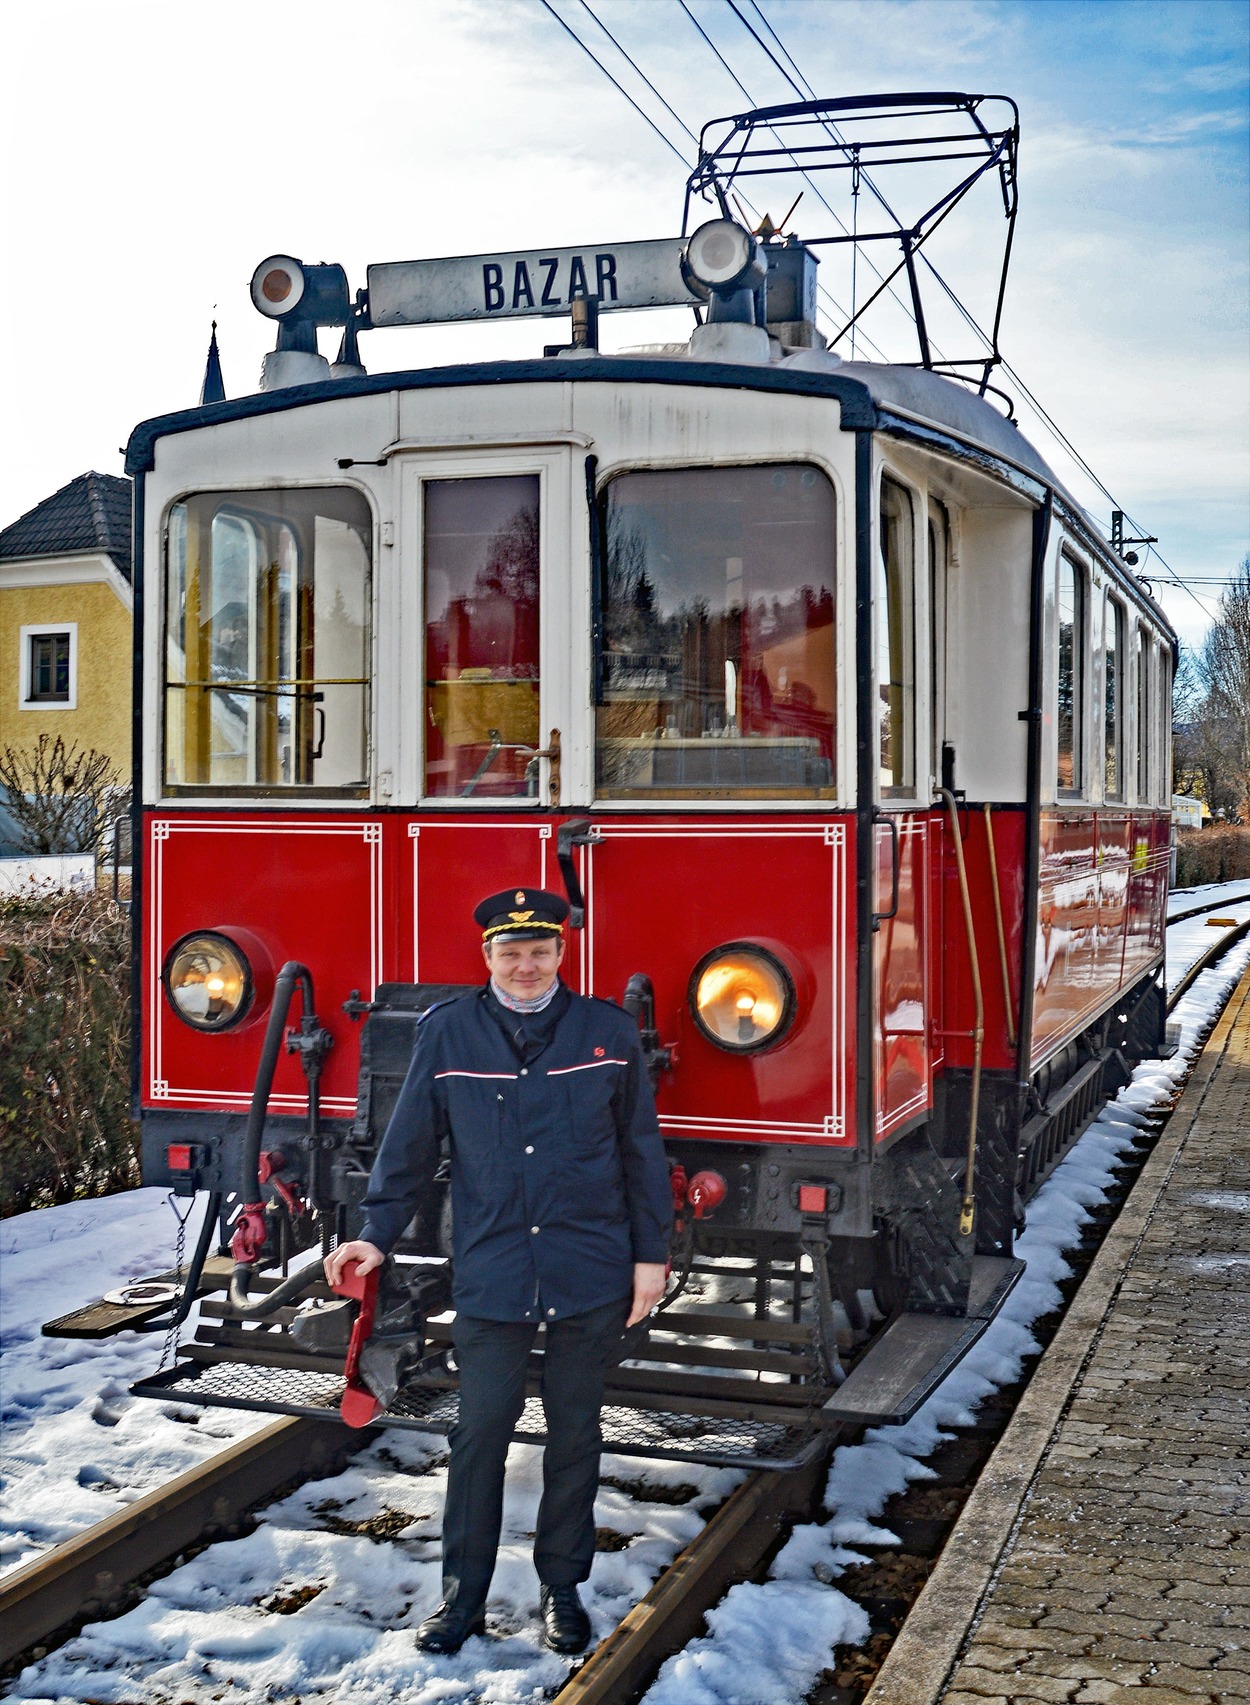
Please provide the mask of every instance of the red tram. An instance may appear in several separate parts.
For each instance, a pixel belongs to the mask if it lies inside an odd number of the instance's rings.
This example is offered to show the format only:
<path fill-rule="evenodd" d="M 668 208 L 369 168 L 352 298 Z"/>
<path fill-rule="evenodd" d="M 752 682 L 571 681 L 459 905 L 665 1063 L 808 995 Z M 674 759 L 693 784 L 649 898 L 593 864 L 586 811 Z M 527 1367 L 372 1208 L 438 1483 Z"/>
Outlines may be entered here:
<path fill-rule="evenodd" d="M 1014 210 L 1014 123 L 991 130 L 978 97 L 938 95 L 772 109 L 731 121 L 732 156 L 705 141 L 695 190 L 714 190 L 719 215 L 673 241 L 376 266 L 353 304 L 341 269 L 274 256 L 257 270 L 252 299 L 279 327 L 260 393 L 146 422 L 128 446 L 136 493 L 136 1011 L 134 1079 L 146 1182 L 213 1196 L 175 1321 L 201 1290 L 205 1323 L 145 1392 L 317 1414 L 340 1400 L 345 1355 L 366 1415 L 440 1429 L 455 1406 L 443 1335 L 445 1210 L 438 1185 L 365 1311 L 310 1287 L 296 1257 L 356 1231 L 357 1206 L 424 1007 L 481 980 L 470 908 L 503 879 L 567 890 L 580 920 L 565 965 L 570 984 L 635 1011 L 654 1076 L 679 1216 L 673 1303 L 614 1383 L 606 1433 L 616 1448 L 785 1463 L 814 1424 L 905 1417 L 985 1326 L 1020 1272 L 1011 1245 L 1025 1198 L 1141 1056 L 1162 1051 L 1172 631 L 1146 590 L 987 392 L 927 358 L 913 366 L 838 359 L 816 329 L 817 247 L 731 219 L 725 189 L 777 127 L 904 114 L 968 121 Z M 535 359 L 365 375 L 354 340 L 368 326 L 571 313 L 573 339 Z M 596 347 L 598 313 L 661 302 L 691 302 L 700 321 L 688 343 L 607 356 Z M 109 1324 L 168 1323 L 149 1297 Z M 338 363 L 316 353 L 323 325 L 344 327 Z M 233 1243 L 232 1263 L 211 1252 L 218 1220 Z"/>

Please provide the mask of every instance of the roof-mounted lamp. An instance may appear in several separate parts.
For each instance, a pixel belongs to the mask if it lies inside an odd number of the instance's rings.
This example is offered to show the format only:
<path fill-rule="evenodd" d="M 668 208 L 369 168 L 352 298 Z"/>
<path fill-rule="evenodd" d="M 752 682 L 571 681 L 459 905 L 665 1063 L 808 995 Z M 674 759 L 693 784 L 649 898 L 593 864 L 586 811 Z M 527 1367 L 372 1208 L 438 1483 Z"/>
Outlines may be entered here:
<path fill-rule="evenodd" d="M 270 390 L 323 381 L 332 377 L 330 363 L 318 353 L 316 335 L 318 326 L 348 326 L 354 316 L 345 270 L 338 264 L 308 265 L 289 255 L 275 254 L 262 261 L 253 274 L 250 291 L 253 304 L 264 317 L 278 321 L 278 342 L 275 350 L 266 355 L 262 369 L 261 390 Z"/>
<path fill-rule="evenodd" d="M 732 220 L 721 218 L 705 222 L 687 240 L 682 257 L 683 274 L 694 291 L 708 300 L 707 323 L 697 328 L 691 340 L 691 355 L 754 362 L 768 360 L 768 336 L 765 326 L 765 292 L 768 269 L 762 246 L 753 234 Z"/>

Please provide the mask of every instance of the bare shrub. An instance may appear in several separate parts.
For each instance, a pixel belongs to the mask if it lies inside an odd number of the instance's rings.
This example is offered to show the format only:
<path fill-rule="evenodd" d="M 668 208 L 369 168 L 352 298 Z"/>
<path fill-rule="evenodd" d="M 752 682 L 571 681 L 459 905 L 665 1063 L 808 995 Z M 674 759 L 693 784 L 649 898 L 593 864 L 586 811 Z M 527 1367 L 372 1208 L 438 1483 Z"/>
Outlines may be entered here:
<path fill-rule="evenodd" d="M 1181 888 L 1250 878 L 1250 828 L 1228 825 L 1218 825 L 1199 829 L 1177 829 L 1177 864 L 1176 887 Z"/>
<path fill-rule="evenodd" d="M 138 1130 L 129 1113 L 129 982 L 130 924 L 127 910 L 95 891 L 0 896 L 0 1216 L 130 1187 L 139 1183 Z"/>

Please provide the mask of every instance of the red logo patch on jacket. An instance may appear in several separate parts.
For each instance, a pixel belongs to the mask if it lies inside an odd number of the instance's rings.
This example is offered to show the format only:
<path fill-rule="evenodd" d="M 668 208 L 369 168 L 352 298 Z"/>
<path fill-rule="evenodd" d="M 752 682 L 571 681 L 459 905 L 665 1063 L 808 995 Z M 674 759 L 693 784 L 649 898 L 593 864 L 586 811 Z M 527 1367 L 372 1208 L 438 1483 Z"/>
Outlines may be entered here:
<path fill-rule="evenodd" d="M 594 1057 L 599 1058 L 604 1057 L 605 1053 L 605 1049 L 602 1047 L 595 1047 L 593 1051 Z"/>

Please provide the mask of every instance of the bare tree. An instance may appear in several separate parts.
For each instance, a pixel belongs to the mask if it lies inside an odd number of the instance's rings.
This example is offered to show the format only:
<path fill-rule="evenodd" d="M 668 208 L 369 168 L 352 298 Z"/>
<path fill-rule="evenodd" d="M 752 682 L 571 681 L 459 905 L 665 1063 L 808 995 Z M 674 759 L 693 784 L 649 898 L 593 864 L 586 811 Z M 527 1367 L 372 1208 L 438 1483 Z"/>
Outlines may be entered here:
<path fill-rule="evenodd" d="M 1250 556 L 1245 557 L 1221 595 L 1218 613 L 1197 660 L 1197 671 L 1205 692 L 1207 719 L 1220 727 L 1230 781 L 1236 794 L 1236 808 L 1243 822 L 1250 822 Z"/>
<path fill-rule="evenodd" d="M 97 852 L 114 819 L 126 809 L 128 791 L 109 756 L 94 749 L 81 750 L 76 743 L 42 733 L 33 748 L 0 747 L 0 787 L 7 793 L 6 810 L 18 827 L 23 851 L 36 855 Z"/>

